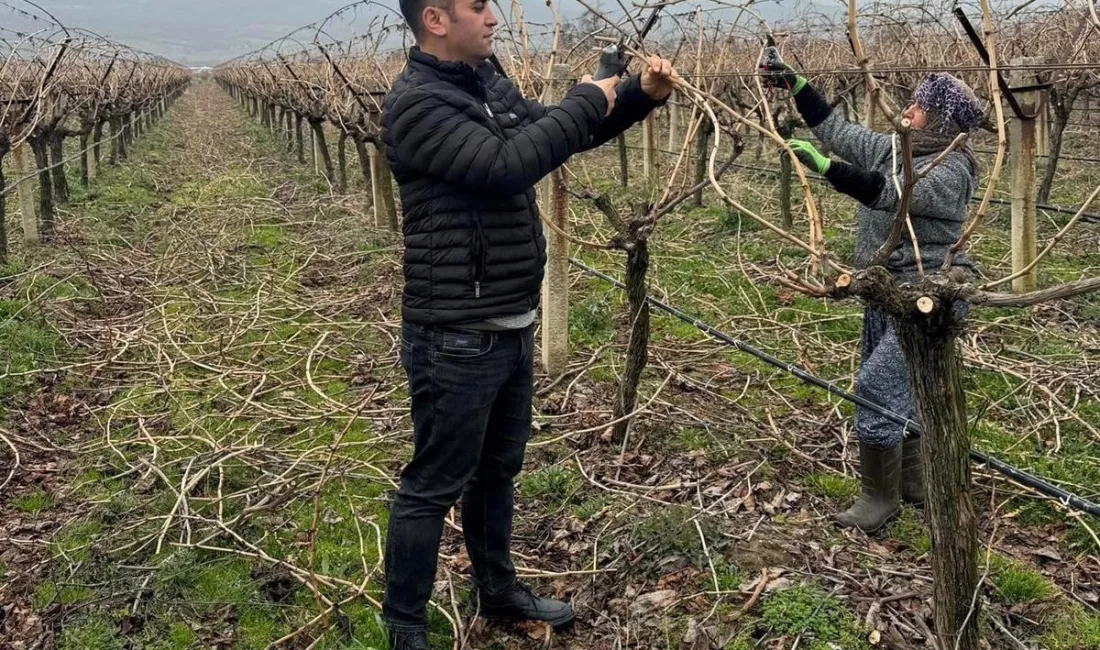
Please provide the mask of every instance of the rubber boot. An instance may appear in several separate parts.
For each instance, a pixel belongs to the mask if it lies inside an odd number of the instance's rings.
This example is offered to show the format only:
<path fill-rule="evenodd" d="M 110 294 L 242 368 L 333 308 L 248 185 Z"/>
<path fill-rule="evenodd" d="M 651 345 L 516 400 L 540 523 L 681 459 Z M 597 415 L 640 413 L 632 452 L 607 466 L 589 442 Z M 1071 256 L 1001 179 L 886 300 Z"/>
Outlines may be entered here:
<path fill-rule="evenodd" d="M 900 511 L 901 464 L 902 444 L 886 450 L 873 449 L 860 442 L 860 466 L 862 489 L 862 496 L 851 508 L 837 516 L 837 521 L 844 526 L 857 527 L 863 531 L 869 533 L 877 531 Z"/>
<path fill-rule="evenodd" d="M 922 473 L 921 441 L 919 437 L 906 437 L 902 445 L 902 460 L 901 497 L 903 501 L 916 505 L 922 505 L 924 501 L 924 485 Z"/>

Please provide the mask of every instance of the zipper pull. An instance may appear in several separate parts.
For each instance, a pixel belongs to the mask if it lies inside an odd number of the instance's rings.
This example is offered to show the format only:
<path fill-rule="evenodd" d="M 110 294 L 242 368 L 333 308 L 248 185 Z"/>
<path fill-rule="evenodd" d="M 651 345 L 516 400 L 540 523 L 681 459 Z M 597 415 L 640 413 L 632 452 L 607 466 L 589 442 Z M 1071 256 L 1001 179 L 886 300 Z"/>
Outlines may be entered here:
<path fill-rule="evenodd" d="M 479 281 L 475 281 L 475 298 L 480 298 L 480 283 Z"/>
<path fill-rule="evenodd" d="M 486 101 L 483 105 L 487 112 L 490 117 L 493 117 L 493 114 Z"/>

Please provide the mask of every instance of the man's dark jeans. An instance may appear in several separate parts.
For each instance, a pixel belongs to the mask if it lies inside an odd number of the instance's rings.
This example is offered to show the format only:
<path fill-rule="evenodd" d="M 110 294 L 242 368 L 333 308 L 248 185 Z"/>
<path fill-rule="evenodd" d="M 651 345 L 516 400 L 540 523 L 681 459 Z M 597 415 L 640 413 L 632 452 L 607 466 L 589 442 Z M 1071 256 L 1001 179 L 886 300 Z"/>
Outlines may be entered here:
<path fill-rule="evenodd" d="M 435 580 L 438 553 L 445 515 L 462 495 L 462 526 L 476 584 L 487 594 L 499 594 L 513 587 L 516 572 L 510 557 L 514 480 L 522 466 L 525 446 L 530 434 L 533 381 L 533 326 L 520 330 L 498 331 L 428 328 L 406 322 L 402 327 L 401 360 L 408 377 L 414 433 L 414 455 L 405 468 L 390 516 L 386 555 L 386 585 L 383 612 L 390 628 L 399 631 L 427 630 L 426 606 Z"/>

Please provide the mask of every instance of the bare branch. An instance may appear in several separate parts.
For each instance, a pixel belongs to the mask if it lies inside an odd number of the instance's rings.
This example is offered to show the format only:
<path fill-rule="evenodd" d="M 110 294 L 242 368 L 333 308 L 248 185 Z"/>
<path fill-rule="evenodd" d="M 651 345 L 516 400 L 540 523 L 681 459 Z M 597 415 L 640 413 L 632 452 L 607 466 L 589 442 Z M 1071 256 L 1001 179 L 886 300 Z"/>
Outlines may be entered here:
<path fill-rule="evenodd" d="M 1063 284 L 1050 288 L 1019 294 L 988 292 L 980 290 L 963 291 L 963 296 L 974 304 L 995 307 L 1025 307 L 1100 291 L 1100 277 L 1096 277 Z"/>

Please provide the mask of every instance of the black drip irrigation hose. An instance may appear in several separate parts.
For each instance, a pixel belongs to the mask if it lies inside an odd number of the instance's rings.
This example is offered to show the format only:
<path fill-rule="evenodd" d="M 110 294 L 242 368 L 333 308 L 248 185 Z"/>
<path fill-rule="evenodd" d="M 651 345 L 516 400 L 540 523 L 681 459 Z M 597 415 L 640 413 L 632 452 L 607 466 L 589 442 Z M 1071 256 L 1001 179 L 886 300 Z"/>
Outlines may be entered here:
<path fill-rule="evenodd" d="M 793 376 L 806 383 L 822 389 L 840 398 L 868 409 L 904 427 L 910 434 L 918 436 L 923 432 L 918 423 L 896 414 L 865 398 L 847 391 L 833 383 L 819 378 L 799 367 L 782 361 L 759 349 L 718 330 L 710 325 L 655 298 L 646 296 L 651 305 L 695 327 L 724 344 L 731 346 Z M 976 449 L 970 449 L 969 454 L 972 459 L 1020 484 L 1031 488 L 1059 502 L 1062 506 L 1100 517 L 1100 505 L 1067 491 L 1023 470 L 1010 465 Z M 627 288 L 622 282 L 574 258 L 570 258 L 570 263 L 590 275 L 603 280 L 621 289 Z"/>

